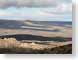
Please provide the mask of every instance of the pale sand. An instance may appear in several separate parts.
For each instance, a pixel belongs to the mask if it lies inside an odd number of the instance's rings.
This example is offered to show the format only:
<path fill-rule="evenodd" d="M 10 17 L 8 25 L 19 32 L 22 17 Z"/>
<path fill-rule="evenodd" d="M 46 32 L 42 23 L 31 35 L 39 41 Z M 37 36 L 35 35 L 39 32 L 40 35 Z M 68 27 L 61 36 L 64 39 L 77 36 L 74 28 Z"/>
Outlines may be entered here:
<path fill-rule="evenodd" d="M 10 39 L 4 38 L 6 39 L 0 39 L 0 48 L 27 48 L 38 49 L 42 50 L 46 48 L 46 49 L 51 48 L 53 48 L 66 45 L 71 44 L 73 43 L 71 41 L 65 42 L 49 42 L 46 44 L 43 43 L 43 44 L 33 42 L 29 43 L 25 43 L 27 42 L 23 43 L 21 41 L 17 41 L 17 40 L 13 38 L 8 38 Z"/>

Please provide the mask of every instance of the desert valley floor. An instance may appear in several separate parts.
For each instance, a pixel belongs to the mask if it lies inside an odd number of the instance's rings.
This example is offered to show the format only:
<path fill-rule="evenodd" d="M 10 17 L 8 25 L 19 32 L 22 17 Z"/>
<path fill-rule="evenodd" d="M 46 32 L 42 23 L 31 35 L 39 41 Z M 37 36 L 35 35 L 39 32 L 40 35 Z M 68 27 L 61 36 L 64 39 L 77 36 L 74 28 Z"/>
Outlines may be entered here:
<path fill-rule="evenodd" d="M 0 53 L 50 53 L 48 54 L 52 53 L 54 54 L 61 53 L 65 53 L 63 54 L 68 53 L 72 53 L 72 24 L 69 22 L 51 22 L 53 23 L 49 22 L 44 22 L 32 21 L 28 20 L 24 21 L 5 20 L 1 20 L 0 23 Z"/>

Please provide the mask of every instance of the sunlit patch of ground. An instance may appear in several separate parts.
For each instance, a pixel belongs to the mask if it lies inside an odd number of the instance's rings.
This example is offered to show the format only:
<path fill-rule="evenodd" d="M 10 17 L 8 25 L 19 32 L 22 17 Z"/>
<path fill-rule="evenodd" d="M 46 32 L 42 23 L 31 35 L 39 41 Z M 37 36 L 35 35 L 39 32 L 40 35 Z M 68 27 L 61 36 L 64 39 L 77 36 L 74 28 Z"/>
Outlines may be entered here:
<path fill-rule="evenodd" d="M 44 43 L 40 42 L 25 42 L 25 43 L 21 41 L 18 41 L 14 38 L 7 38 L 9 39 L 5 38 L 4 39 L 0 39 L 0 53 L 35 53 L 40 54 L 38 53 L 45 53 L 43 54 L 47 53 L 51 54 L 50 53 L 58 54 L 57 53 L 61 54 L 59 53 L 63 54 L 67 54 L 67 53 L 71 54 L 72 52 L 72 42 L 71 41 L 67 42 L 42 42 Z M 44 51 L 45 51 L 46 52 L 44 52 Z"/>

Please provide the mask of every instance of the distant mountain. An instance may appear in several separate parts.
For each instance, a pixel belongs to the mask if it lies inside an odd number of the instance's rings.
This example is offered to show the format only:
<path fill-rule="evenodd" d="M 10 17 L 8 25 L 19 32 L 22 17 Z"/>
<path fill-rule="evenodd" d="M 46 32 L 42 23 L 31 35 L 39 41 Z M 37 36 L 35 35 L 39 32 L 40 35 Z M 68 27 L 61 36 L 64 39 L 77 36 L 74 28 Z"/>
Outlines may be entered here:
<path fill-rule="evenodd" d="M 22 27 L 26 27 L 27 28 L 23 28 L 25 29 L 31 27 L 37 28 L 35 27 L 40 28 L 47 28 L 49 26 L 63 26 L 67 25 L 65 26 L 72 25 L 72 22 L 68 22 L 60 21 L 39 21 L 25 20 L 21 21 L 23 20 L 20 21 L 16 20 L 0 20 L 0 28 L 2 28 L 6 29 L 4 28 L 9 29 L 23 29 Z"/>
<path fill-rule="evenodd" d="M 20 26 L 25 26 L 24 22 L 20 21 L 12 20 L 0 20 L 0 28 L 13 29 L 17 29 L 18 27 L 18 29 L 22 27 Z"/>

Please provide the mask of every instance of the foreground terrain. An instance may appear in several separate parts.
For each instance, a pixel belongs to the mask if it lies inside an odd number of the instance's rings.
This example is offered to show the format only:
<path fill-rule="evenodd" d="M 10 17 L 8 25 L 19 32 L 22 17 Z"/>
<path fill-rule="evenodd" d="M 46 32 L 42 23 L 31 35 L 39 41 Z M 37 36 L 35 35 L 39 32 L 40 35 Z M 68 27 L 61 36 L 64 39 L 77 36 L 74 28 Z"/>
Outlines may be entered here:
<path fill-rule="evenodd" d="M 28 41 L 24 42 L 15 40 L 17 39 L 11 38 L 8 39 L 6 38 L 2 39 L 0 39 L 0 53 L 5 53 L 9 54 L 13 53 L 26 54 L 24 53 L 31 54 L 71 54 L 72 52 L 72 42 L 71 41 L 67 42 L 41 42 L 37 41 L 37 42 Z"/>

